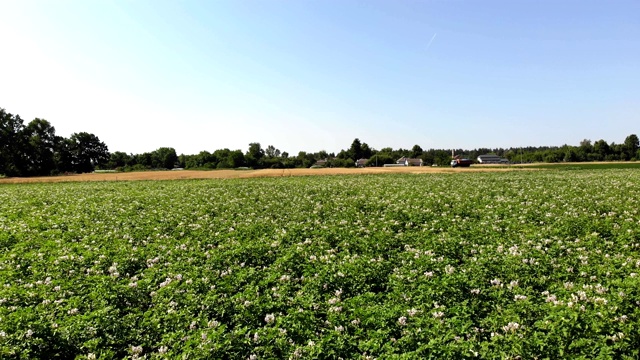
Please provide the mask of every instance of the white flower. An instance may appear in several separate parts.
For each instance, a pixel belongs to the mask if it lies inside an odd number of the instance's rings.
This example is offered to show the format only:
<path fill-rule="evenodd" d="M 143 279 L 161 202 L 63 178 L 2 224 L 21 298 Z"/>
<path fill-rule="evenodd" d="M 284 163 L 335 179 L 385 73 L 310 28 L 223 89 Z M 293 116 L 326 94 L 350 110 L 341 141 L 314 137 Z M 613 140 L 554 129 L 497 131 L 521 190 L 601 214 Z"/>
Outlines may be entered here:
<path fill-rule="evenodd" d="M 437 319 L 441 318 L 445 315 L 444 312 L 440 311 L 436 311 L 438 312 L 434 312 L 433 311 L 432 316 Z"/>
<path fill-rule="evenodd" d="M 142 346 L 133 346 L 132 345 L 131 350 L 134 355 L 138 355 L 142 353 L 143 349 Z"/>
<path fill-rule="evenodd" d="M 418 312 L 419 314 L 419 310 L 418 310 L 414 308 L 407 310 L 409 316 L 412 317 L 416 315 Z"/>
<path fill-rule="evenodd" d="M 168 347 L 166 346 L 162 346 L 158 349 L 158 353 L 161 354 L 166 354 L 168 350 Z"/>
<path fill-rule="evenodd" d="M 29 329 L 28 329 L 26 333 L 26 337 L 29 338 L 34 334 L 33 330 Z"/>
<path fill-rule="evenodd" d="M 594 303 L 606 305 L 609 302 L 606 299 L 598 297 L 594 298 L 593 301 Z"/>
<path fill-rule="evenodd" d="M 335 331 L 339 332 L 343 332 L 344 331 L 344 327 L 341 325 L 339 326 L 334 327 Z"/>
<path fill-rule="evenodd" d="M 73 315 L 78 313 L 80 311 L 76 308 L 72 308 L 74 309 L 70 309 L 68 312 L 69 315 Z"/>
<path fill-rule="evenodd" d="M 407 318 L 404 316 L 403 316 L 398 319 L 398 323 L 403 326 L 405 326 L 407 323 Z"/>
<path fill-rule="evenodd" d="M 473 294 L 478 294 L 480 293 L 480 289 L 473 289 L 469 291 Z"/>
<path fill-rule="evenodd" d="M 507 325 L 502 327 L 502 329 L 506 332 L 514 332 L 521 327 L 520 326 L 518 323 L 514 322 L 509 322 Z"/>
<path fill-rule="evenodd" d="M 521 295 L 515 295 L 514 298 L 515 301 L 524 300 L 528 299 L 527 298 L 527 296 Z"/>
<path fill-rule="evenodd" d="M 496 278 L 497 279 L 494 279 L 490 281 L 491 285 L 497 286 L 501 286 L 502 285 L 501 280 Z"/>
<path fill-rule="evenodd" d="M 267 323 L 271 323 L 275 321 L 275 316 L 272 314 L 268 314 L 267 316 L 266 314 L 264 321 Z"/>
<path fill-rule="evenodd" d="M 94 353 L 90 353 L 87 355 L 87 359 L 91 360 L 95 360 L 96 359 L 96 355 Z"/>

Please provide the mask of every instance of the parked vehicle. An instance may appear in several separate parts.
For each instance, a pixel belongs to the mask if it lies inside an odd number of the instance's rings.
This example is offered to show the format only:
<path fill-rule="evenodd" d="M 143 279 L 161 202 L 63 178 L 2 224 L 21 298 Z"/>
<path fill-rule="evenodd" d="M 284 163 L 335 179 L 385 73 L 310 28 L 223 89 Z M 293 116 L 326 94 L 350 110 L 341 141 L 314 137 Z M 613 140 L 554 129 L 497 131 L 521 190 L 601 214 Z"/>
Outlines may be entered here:
<path fill-rule="evenodd" d="M 463 158 L 462 159 L 460 155 L 455 155 L 453 149 L 452 152 L 452 158 L 451 165 L 453 168 L 458 167 L 468 167 L 475 162 L 472 161 L 474 160 L 469 159 Z"/>

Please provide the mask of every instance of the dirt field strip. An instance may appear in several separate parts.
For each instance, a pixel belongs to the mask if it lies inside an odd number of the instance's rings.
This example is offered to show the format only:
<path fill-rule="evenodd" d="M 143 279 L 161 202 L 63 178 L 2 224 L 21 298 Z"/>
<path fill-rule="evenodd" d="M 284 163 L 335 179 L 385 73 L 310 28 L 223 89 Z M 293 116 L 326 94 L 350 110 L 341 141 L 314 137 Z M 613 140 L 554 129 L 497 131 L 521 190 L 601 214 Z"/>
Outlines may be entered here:
<path fill-rule="evenodd" d="M 460 173 L 467 172 L 489 172 L 522 171 L 524 169 L 506 168 L 473 168 L 456 169 L 445 167 L 383 167 L 381 168 L 334 168 L 312 169 L 272 169 L 250 170 L 222 170 L 200 171 L 191 170 L 173 171 L 151 171 L 116 173 L 96 173 L 56 176 L 20 178 L 8 178 L 0 179 L 0 184 L 9 183 L 69 182 L 100 181 L 123 181 L 201 179 L 226 179 L 268 177 L 311 176 L 373 174 L 405 173 L 420 174 Z"/>

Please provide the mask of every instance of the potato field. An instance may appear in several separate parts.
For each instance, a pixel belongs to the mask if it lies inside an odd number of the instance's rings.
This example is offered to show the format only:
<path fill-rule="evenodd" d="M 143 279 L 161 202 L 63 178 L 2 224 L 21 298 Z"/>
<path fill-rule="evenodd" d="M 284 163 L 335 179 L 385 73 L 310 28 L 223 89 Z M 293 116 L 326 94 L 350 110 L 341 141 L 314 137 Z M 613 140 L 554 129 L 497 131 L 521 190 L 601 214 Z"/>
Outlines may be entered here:
<path fill-rule="evenodd" d="M 640 353 L 640 176 L 638 170 L 560 170 L 490 173 L 353 175 L 217 180 L 196 180 L 0 185 L 0 359 L 465 359 L 552 359 L 565 358 L 639 359 Z"/>

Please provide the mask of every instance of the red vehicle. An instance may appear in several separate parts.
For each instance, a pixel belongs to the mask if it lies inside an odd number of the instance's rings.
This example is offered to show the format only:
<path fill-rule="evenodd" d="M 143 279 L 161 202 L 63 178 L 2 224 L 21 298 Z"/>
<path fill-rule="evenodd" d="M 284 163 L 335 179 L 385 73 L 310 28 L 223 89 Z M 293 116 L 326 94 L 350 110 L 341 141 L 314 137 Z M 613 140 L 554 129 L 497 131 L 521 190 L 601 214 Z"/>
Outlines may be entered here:
<path fill-rule="evenodd" d="M 473 160 L 469 159 L 460 158 L 460 157 L 461 156 L 457 155 L 455 156 L 454 156 L 452 161 L 451 162 L 451 166 L 455 168 L 456 167 L 469 167 L 472 163 L 473 165 Z"/>

